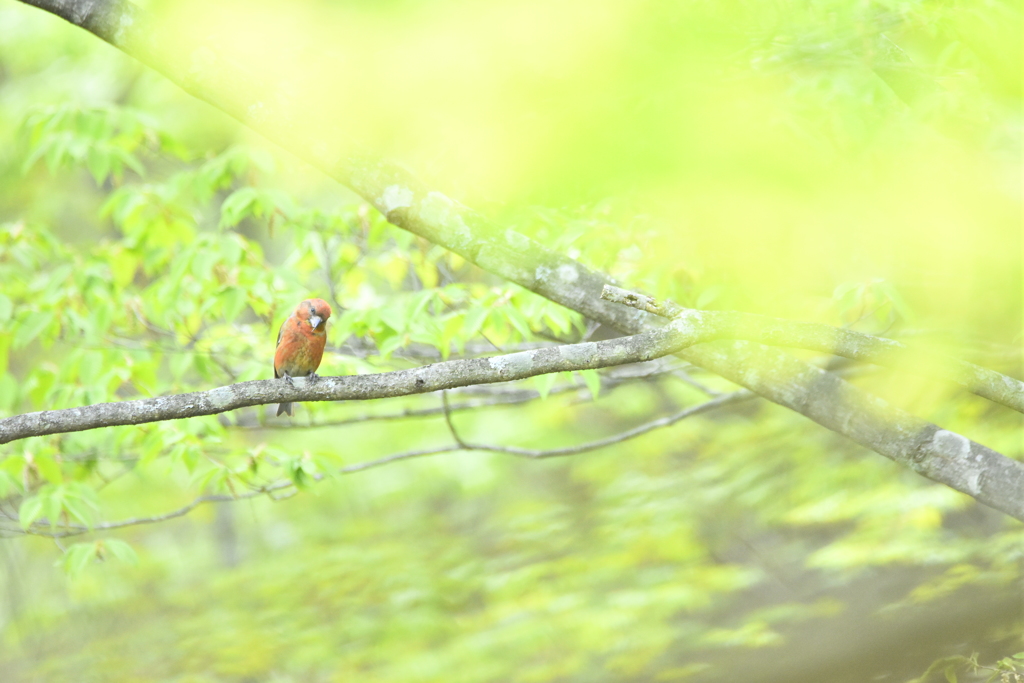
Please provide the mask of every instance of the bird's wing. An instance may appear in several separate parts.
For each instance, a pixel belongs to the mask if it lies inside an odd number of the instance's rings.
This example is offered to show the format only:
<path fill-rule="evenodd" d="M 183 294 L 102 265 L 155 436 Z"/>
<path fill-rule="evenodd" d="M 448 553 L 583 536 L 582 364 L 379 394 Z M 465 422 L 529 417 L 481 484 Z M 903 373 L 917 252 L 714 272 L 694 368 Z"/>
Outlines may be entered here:
<path fill-rule="evenodd" d="M 283 322 L 279 330 L 275 348 L 280 345 L 283 336 L 283 332 L 284 328 L 287 323 L 294 315 L 293 313 L 290 317 Z M 277 370 L 276 363 L 275 361 L 274 368 L 274 375 L 276 379 L 280 377 Z"/>

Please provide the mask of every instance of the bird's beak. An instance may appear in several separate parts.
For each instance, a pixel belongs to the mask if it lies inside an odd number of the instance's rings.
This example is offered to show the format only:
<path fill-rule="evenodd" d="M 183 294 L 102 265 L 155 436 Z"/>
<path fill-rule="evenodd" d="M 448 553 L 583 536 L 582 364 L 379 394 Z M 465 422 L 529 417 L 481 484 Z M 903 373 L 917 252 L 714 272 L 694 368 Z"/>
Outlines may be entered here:
<path fill-rule="evenodd" d="M 322 318 L 318 316 L 314 315 L 309 317 L 309 321 L 313 329 L 315 329 L 322 323 Z"/>

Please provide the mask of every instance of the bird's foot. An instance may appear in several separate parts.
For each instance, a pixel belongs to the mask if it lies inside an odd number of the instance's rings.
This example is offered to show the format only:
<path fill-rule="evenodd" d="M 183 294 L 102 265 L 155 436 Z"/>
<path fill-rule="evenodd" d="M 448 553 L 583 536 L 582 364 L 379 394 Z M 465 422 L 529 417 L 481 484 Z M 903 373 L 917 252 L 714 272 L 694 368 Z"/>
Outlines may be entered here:
<path fill-rule="evenodd" d="M 307 376 L 308 384 L 312 385 L 318 382 L 320 378 L 320 376 L 314 372 L 312 372 Z"/>
<path fill-rule="evenodd" d="M 294 387 L 294 383 L 292 377 L 288 374 L 287 373 L 283 373 L 283 378 L 288 385 L 290 387 Z"/>

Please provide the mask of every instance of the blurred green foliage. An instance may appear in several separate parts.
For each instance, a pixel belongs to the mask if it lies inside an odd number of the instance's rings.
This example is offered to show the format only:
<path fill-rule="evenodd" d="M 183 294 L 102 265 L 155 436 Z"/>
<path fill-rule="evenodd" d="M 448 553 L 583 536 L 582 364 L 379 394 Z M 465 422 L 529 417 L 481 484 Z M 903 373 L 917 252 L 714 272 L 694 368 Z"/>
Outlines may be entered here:
<path fill-rule="evenodd" d="M 1024 649 L 1019 601 L 1024 536 L 1019 525 L 774 406 L 745 401 L 587 454 L 532 463 L 486 452 L 454 452 L 341 476 L 339 467 L 453 443 L 435 395 L 368 405 L 304 405 L 291 426 L 263 411 L 30 439 L 0 447 L 0 668 L 8 681 L 384 681 L 881 680 L 963 674 Z M 149 3 L 191 31 L 196 21 L 281 87 L 325 92 L 329 135 L 351 136 L 405 162 L 458 199 L 629 285 L 691 306 L 763 312 L 923 341 L 1018 377 L 1022 376 L 1020 10 L 1012 2 L 667 2 L 445 2 Z M 37 11 L 8 0 L 0 11 L 0 416 L 201 389 L 268 376 L 277 327 L 300 299 L 320 295 L 335 306 L 321 375 L 367 373 L 586 337 L 594 332 L 580 316 L 490 275 L 384 221 L 356 198 L 96 39 Z M 466 442 L 548 449 L 593 441 L 708 399 L 694 384 L 660 364 L 661 372 L 631 381 L 612 371 L 538 378 L 521 386 L 452 393 L 452 404 L 520 401 L 515 405 L 457 410 L 451 418 Z M 1021 417 L 937 382 L 872 369 L 855 380 L 890 401 L 1014 457 L 1024 454 Z M 204 495 L 242 498 L 155 523 L 89 532 L 99 523 L 165 515 Z M 683 368 L 714 392 L 735 387 Z M 86 531 L 57 542 L 33 534 Z M 425 410 L 428 417 L 368 419 Z"/>

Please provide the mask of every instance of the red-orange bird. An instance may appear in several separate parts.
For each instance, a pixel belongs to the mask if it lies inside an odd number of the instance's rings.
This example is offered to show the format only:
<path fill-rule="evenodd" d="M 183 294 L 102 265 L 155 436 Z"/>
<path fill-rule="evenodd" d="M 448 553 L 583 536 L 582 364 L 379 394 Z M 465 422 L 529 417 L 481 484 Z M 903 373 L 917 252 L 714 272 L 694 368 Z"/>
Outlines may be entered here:
<path fill-rule="evenodd" d="M 326 322 L 332 314 L 331 307 L 323 299 L 316 298 L 302 301 L 291 315 L 282 325 L 279 332 L 274 360 L 274 378 L 284 377 L 287 382 L 291 383 L 291 377 L 305 376 L 314 382 L 318 377 L 315 372 L 321 362 L 326 340 Z M 281 403 L 278 408 L 277 415 L 285 413 L 292 416 L 292 403 Z"/>

